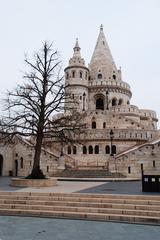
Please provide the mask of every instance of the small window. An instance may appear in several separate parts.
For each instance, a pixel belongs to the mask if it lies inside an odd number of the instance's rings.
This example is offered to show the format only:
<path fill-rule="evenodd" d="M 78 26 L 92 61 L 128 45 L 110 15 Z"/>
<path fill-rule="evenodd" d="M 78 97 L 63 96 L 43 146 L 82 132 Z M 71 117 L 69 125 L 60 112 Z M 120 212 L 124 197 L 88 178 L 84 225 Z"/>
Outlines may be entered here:
<path fill-rule="evenodd" d="M 80 78 L 82 78 L 82 72 L 80 72 Z"/>
<path fill-rule="evenodd" d="M 102 79 L 102 74 L 100 72 L 97 77 L 98 79 Z"/>
<path fill-rule="evenodd" d="M 116 146 L 114 144 L 112 147 L 112 154 L 116 154 Z"/>
<path fill-rule="evenodd" d="M 75 71 L 72 71 L 72 78 L 76 77 L 75 76 Z"/>
<path fill-rule="evenodd" d="M 47 166 L 47 172 L 49 172 L 49 166 Z"/>
<path fill-rule="evenodd" d="M 116 76 L 115 74 L 111 77 L 115 80 L 116 80 Z"/>
<path fill-rule="evenodd" d="M 132 173 L 131 172 L 131 167 L 129 165 L 128 170 L 128 174 Z"/>
<path fill-rule="evenodd" d="M 80 100 L 82 100 L 82 96 L 80 96 Z"/>
<path fill-rule="evenodd" d="M 73 154 L 76 154 L 77 153 L 77 149 L 76 146 L 73 146 Z"/>
<path fill-rule="evenodd" d="M 153 168 L 157 167 L 155 165 L 155 160 L 153 160 Z"/>
<path fill-rule="evenodd" d="M 68 154 L 71 154 L 71 146 L 68 146 Z"/>
<path fill-rule="evenodd" d="M 23 157 L 21 157 L 20 160 L 20 165 L 22 169 L 23 167 Z"/>
<path fill-rule="evenodd" d="M 105 130 L 106 126 L 106 122 L 103 122 L 103 127 Z"/>
<path fill-rule="evenodd" d="M 83 154 L 87 154 L 87 150 L 86 146 L 83 146 Z"/>
<path fill-rule="evenodd" d="M 131 102 L 127 101 L 127 105 L 131 104 L 129 103 Z"/>
<path fill-rule="evenodd" d="M 89 149 L 89 154 L 93 154 L 93 148 L 90 144 Z"/>
<path fill-rule="evenodd" d="M 95 147 L 95 154 L 99 154 L 99 146 L 97 144 Z"/>
<path fill-rule="evenodd" d="M 106 154 L 110 154 L 110 146 L 108 144 L 106 147 Z"/>
<path fill-rule="evenodd" d="M 92 129 L 96 129 L 96 122 L 94 122 L 96 121 L 92 122 Z"/>
<path fill-rule="evenodd" d="M 70 78 L 69 77 L 69 73 L 67 71 L 66 75 L 66 79 Z"/>

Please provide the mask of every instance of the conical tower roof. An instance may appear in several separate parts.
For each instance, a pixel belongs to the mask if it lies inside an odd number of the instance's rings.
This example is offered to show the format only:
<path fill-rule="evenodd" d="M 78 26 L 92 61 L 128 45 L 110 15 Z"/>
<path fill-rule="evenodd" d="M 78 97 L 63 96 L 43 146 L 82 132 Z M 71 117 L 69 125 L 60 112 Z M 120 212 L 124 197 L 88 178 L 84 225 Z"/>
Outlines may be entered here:
<path fill-rule="evenodd" d="M 91 59 L 90 65 L 90 69 L 91 79 L 93 79 L 97 78 L 97 75 L 101 73 L 103 78 L 103 79 L 107 79 L 107 80 L 111 78 L 113 74 L 117 73 L 117 68 L 115 64 L 110 50 L 103 31 L 103 27 L 101 24 L 99 34 L 95 48 Z"/>

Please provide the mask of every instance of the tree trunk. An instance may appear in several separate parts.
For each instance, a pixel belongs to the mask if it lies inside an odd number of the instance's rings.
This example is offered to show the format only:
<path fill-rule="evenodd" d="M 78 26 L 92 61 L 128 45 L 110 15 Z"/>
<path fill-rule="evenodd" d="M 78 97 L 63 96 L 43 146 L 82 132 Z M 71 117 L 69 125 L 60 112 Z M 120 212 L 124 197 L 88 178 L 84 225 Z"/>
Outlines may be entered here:
<path fill-rule="evenodd" d="M 44 179 L 45 177 L 45 176 L 40 168 L 40 162 L 41 150 L 43 138 L 43 131 L 39 131 L 37 135 L 36 140 L 35 150 L 34 159 L 32 171 L 31 174 L 26 178 L 37 179 Z"/>

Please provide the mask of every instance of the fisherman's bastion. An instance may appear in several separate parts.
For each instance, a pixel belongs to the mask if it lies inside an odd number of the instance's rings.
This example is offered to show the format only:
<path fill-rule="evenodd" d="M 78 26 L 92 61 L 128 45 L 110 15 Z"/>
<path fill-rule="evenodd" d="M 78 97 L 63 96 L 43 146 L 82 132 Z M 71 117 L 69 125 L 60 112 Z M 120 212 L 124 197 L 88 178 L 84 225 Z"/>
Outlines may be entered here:
<path fill-rule="evenodd" d="M 73 51 L 73 55 L 70 59 L 68 65 L 65 69 L 65 80 L 72 98 L 79 102 L 77 111 L 84 113 L 84 121 L 86 125 L 86 130 L 79 136 L 78 143 L 76 139 L 73 145 L 58 143 L 53 140 L 49 140 L 43 147 L 41 157 L 41 167 L 46 175 L 51 176 L 58 172 L 64 171 L 64 169 L 87 170 L 102 170 L 113 173 L 118 173 L 128 177 L 141 178 L 142 170 L 145 172 L 156 172 L 160 171 L 160 134 L 157 128 L 157 119 L 156 114 L 153 110 L 141 109 L 131 103 L 132 92 L 129 84 L 123 81 L 121 75 L 121 69 L 117 69 L 104 34 L 103 27 L 101 24 L 99 35 L 89 66 L 85 66 L 85 60 L 81 56 L 81 49 L 77 39 Z M 32 167 L 34 146 L 31 142 L 17 136 L 11 144 L 0 144 L 0 176 L 6 176 L 10 175 L 17 176 L 25 176 L 30 173 Z"/>

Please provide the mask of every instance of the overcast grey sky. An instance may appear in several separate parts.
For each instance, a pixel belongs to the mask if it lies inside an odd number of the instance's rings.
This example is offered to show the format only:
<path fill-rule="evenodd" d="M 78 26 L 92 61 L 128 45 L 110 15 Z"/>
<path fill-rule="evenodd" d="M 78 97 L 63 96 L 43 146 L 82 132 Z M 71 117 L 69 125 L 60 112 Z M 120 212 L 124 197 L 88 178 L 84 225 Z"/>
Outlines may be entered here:
<path fill-rule="evenodd" d="M 0 28 L 1 32 L 0 45 L 0 53 L 1 89 L 0 94 L 7 89 L 11 89 L 21 82 L 23 73 L 25 71 L 24 56 L 24 52 L 31 56 L 33 52 L 41 47 L 44 40 L 53 41 L 55 48 L 60 51 L 65 67 L 69 59 L 72 55 L 72 49 L 75 43 L 75 38 L 78 37 L 81 48 L 81 52 L 87 64 L 89 63 L 95 46 L 99 31 L 99 27 L 101 23 L 104 25 L 104 31 L 117 67 L 122 66 L 123 80 L 130 84 L 133 95 L 131 103 L 145 109 L 152 109 L 156 111 L 159 119 L 160 117 L 160 0 L 61 0 L 0 0 Z"/>

